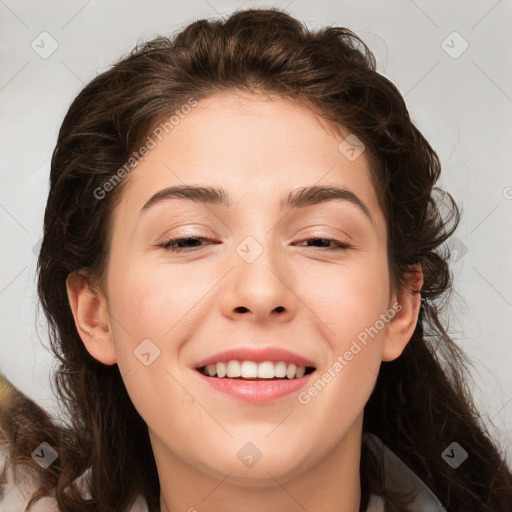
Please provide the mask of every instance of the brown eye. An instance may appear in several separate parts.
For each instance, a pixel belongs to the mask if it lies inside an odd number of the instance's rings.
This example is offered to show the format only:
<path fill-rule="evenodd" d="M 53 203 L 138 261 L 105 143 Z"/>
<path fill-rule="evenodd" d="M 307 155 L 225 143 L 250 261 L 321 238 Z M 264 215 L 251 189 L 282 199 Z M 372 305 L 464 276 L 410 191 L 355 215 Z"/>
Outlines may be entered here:
<path fill-rule="evenodd" d="M 180 238 L 175 238 L 167 240 L 157 246 L 161 247 L 166 250 L 175 252 L 186 251 L 190 252 L 196 250 L 203 245 L 206 245 L 202 242 L 209 242 L 210 240 L 204 237 L 184 237 Z"/>
<path fill-rule="evenodd" d="M 351 246 L 348 244 L 343 243 L 335 239 L 329 238 L 310 238 L 304 240 L 298 243 L 308 242 L 308 247 L 312 247 L 314 245 L 310 245 L 310 242 L 320 245 L 322 249 L 333 250 L 345 250 L 350 248 Z M 334 246 L 332 247 L 330 246 L 331 242 Z"/>

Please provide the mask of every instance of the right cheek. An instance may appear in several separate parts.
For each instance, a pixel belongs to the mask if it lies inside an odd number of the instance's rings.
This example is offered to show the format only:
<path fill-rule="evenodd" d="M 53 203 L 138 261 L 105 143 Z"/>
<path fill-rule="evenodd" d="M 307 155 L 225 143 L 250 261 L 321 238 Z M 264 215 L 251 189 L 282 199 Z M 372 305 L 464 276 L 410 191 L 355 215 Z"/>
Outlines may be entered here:
<path fill-rule="evenodd" d="M 144 329 L 146 325 L 150 325 L 155 320 L 152 318 L 155 314 L 155 303 L 161 291 L 152 289 L 150 285 L 139 277 L 129 273 L 118 277 L 112 288 L 113 292 L 109 301 L 109 306 L 113 312 L 115 318 L 125 329 L 125 335 L 126 331 L 133 334 L 140 329 Z"/>

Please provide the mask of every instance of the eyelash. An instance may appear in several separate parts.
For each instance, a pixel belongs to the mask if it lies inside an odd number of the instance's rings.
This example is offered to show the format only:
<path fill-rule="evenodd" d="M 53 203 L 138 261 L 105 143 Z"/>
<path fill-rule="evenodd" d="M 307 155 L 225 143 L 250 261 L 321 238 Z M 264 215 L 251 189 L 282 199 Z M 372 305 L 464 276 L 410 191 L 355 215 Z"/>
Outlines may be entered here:
<path fill-rule="evenodd" d="M 190 237 L 175 238 L 167 240 L 157 245 L 167 251 L 174 252 L 193 252 L 200 248 L 204 244 L 194 247 L 190 247 L 186 248 L 175 245 L 181 242 L 191 240 L 206 242 L 210 241 L 210 238 L 190 236 Z M 315 238 L 310 238 L 299 241 L 299 243 L 315 240 L 314 241 L 320 240 L 329 242 L 333 242 L 337 246 L 329 248 L 324 248 L 327 250 L 340 251 L 344 251 L 351 248 L 352 246 L 332 238 L 313 237 Z"/>

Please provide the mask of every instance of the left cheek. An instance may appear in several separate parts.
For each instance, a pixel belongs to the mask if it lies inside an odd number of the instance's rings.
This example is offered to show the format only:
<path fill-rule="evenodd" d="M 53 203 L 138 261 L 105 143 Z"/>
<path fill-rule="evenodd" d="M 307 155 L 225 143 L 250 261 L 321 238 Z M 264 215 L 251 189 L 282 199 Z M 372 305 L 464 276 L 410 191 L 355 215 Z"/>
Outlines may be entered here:
<path fill-rule="evenodd" d="M 325 282 L 325 286 L 317 295 L 320 313 L 329 311 L 330 321 L 336 325 L 336 329 L 344 333 L 344 340 L 347 334 L 354 337 L 374 324 L 385 311 L 387 306 L 387 286 L 378 275 L 360 275 L 346 275 L 344 279 Z"/>

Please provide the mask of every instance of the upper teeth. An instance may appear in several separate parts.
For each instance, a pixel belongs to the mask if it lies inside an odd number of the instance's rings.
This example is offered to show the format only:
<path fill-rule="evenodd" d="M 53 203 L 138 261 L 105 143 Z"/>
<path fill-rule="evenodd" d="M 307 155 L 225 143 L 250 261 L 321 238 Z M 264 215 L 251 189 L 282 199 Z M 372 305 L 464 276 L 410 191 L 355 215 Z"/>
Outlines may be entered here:
<path fill-rule="evenodd" d="M 234 378 L 240 377 L 245 378 L 259 378 L 263 379 L 282 378 L 286 377 L 289 379 L 299 378 L 305 375 L 306 367 L 298 367 L 294 364 L 288 364 L 281 361 L 277 362 L 267 361 L 259 363 L 252 361 L 242 361 L 232 360 L 227 362 L 220 362 L 208 365 L 202 369 L 203 374 L 210 376 Z"/>

